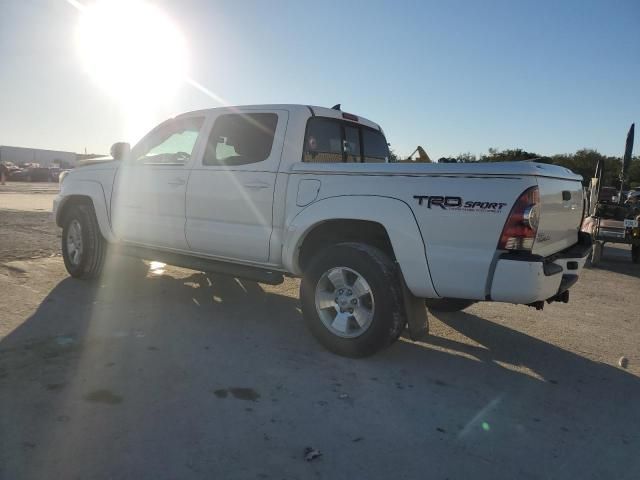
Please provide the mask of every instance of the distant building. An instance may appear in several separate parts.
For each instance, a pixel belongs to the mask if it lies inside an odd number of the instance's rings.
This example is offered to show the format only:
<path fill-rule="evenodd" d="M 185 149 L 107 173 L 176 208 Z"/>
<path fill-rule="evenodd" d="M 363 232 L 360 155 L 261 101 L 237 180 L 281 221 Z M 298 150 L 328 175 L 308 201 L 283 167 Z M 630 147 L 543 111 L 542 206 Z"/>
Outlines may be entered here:
<path fill-rule="evenodd" d="M 59 165 L 63 168 L 68 168 L 76 166 L 77 162 L 77 154 L 72 152 L 49 150 L 30 148 L 6 146 L 0 146 L 0 162 L 11 162 L 18 166 L 35 163 L 43 167 L 50 167 Z"/>

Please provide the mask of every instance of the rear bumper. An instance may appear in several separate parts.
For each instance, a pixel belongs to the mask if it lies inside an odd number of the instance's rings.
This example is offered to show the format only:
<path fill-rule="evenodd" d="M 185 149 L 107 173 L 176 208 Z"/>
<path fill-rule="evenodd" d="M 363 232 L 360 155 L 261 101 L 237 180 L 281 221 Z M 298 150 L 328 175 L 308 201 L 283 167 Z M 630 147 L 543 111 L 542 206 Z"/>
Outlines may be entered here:
<path fill-rule="evenodd" d="M 557 298 L 571 287 L 577 280 L 591 250 L 592 241 L 590 235 L 580 232 L 578 243 L 549 257 L 530 254 L 502 253 L 498 259 L 491 283 L 489 300 L 496 301 L 523 304 L 528 304 Z"/>

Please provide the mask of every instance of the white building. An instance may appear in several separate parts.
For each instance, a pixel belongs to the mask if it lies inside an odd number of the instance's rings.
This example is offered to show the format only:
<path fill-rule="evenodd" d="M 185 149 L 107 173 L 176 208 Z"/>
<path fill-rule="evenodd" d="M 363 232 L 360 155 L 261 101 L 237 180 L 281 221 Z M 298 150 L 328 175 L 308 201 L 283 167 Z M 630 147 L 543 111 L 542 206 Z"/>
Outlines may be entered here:
<path fill-rule="evenodd" d="M 77 157 L 76 153 L 70 152 L 19 147 L 5 146 L 0 146 L 0 162 L 11 162 L 18 166 L 30 163 L 34 163 L 38 164 L 42 167 L 50 167 L 56 165 L 60 165 L 64 168 L 75 166 L 77 161 Z"/>

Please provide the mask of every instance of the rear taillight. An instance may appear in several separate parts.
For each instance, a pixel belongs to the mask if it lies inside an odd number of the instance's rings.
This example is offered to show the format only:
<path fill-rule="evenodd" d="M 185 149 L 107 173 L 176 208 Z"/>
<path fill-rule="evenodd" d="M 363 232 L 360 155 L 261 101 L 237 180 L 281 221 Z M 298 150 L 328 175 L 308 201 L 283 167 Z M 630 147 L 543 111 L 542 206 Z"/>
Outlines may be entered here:
<path fill-rule="evenodd" d="M 521 194 L 512 208 L 503 229 L 497 248 L 501 250 L 520 251 L 531 251 L 536 237 L 539 220 L 540 212 L 539 190 L 537 186 L 529 188 Z"/>

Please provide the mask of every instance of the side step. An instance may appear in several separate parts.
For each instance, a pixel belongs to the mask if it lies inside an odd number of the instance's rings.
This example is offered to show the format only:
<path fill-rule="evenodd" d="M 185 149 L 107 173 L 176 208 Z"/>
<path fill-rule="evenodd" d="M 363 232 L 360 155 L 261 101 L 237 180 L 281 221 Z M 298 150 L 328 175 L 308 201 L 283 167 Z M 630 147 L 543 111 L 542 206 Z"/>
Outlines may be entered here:
<path fill-rule="evenodd" d="M 280 272 L 226 262 L 195 257 L 190 256 L 177 253 L 130 245 L 120 245 L 117 251 L 122 254 L 148 260 L 159 261 L 167 264 L 199 271 L 228 275 L 238 278 L 274 285 L 278 285 L 284 282 L 284 275 Z"/>

